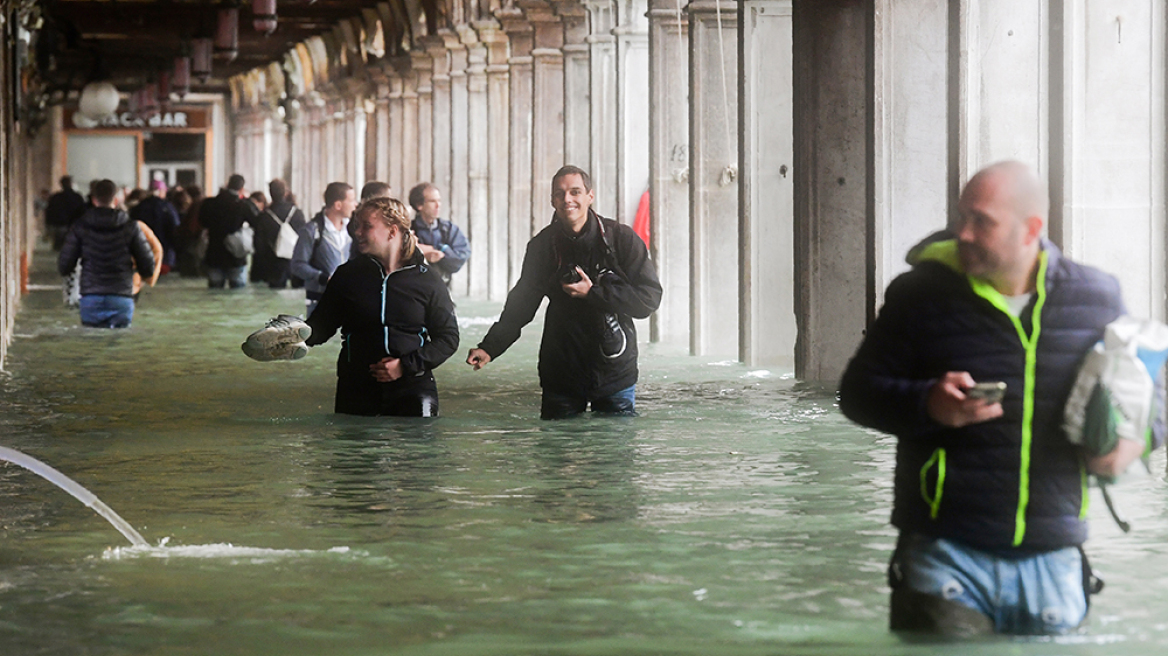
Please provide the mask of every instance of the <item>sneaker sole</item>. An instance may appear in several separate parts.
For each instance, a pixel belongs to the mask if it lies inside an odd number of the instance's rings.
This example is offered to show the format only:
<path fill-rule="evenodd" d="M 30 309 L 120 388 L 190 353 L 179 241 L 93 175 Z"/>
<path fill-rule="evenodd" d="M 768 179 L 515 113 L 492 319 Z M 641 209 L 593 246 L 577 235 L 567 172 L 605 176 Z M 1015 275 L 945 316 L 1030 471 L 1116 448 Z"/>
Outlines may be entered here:
<path fill-rule="evenodd" d="M 279 344 L 303 342 L 311 336 L 311 328 L 305 324 L 298 327 L 290 326 L 282 328 L 264 328 L 249 336 L 246 341 L 251 347 L 257 350 L 268 350 Z"/>
<path fill-rule="evenodd" d="M 273 349 L 267 349 L 260 347 L 256 347 L 246 342 L 241 345 L 242 352 L 253 360 L 264 362 L 282 360 L 298 360 L 304 358 L 308 352 L 308 347 L 302 343 L 291 345 L 278 345 Z M 287 352 L 290 348 L 291 352 Z"/>

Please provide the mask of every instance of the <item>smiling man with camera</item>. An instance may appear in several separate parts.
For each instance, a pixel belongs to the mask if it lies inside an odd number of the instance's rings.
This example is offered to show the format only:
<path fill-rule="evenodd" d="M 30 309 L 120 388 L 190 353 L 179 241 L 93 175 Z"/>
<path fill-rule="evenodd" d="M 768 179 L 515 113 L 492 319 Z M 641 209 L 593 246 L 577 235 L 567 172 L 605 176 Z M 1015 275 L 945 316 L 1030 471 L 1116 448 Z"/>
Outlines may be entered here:
<path fill-rule="evenodd" d="M 551 201 L 555 211 L 552 222 L 529 241 L 520 277 L 508 296 L 503 312 L 481 343 L 468 354 L 467 362 L 477 370 L 507 350 L 519 337 L 522 329 L 532 320 L 545 295 L 549 300 L 540 351 L 539 372 L 542 390 L 541 417 L 545 419 L 567 418 L 581 414 L 590 406 L 594 412 L 619 415 L 634 415 L 637 374 L 637 342 L 633 319 L 648 317 L 660 304 L 662 288 L 644 243 L 629 226 L 598 216 L 591 208 L 594 198 L 588 174 L 575 166 L 564 166 L 553 176 Z"/>

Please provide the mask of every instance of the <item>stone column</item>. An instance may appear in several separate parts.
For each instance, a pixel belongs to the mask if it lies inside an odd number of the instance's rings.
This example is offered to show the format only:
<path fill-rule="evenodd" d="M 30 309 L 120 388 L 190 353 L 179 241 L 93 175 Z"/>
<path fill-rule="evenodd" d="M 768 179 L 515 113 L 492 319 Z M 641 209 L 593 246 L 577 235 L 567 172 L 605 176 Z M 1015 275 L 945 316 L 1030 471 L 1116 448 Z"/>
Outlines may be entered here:
<path fill-rule="evenodd" d="M 402 68 L 398 71 L 402 78 L 402 141 L 403 145 L 402 164 L 402 186 L 393 188 L 393 192 L 397 198 L 403 198 L 402 194 L 412 185 L 420 181 L 419 172 L 419 150 L 417 146 L 419 139 L 419 106 L 417 88 L 417 77 L 410 67 L 410 61 L 407 59 L 402 62 Z"/>
<path fill-rule="evenodd" d="M 613 0 L 585 0 L 585 6 L 589 13 L 590 32 L 587 38 L 590 64 L 590 113 L 591 143 L 589 169 L 594 188 L 599 190 L 594 205 L 597 212 L 605 216 L 615 218 L 617 214 L 617 163 L 619 155 L 617 144 L 617 80 L 616 39 L 612 32 L 616 25 L 615 6 Z"/>
<path fill-rule="evenodd" d="M 793 367 L 796 326 L 794 316 L 793 115 L 792 73 L 792 0 L 744 0 L 740 6 L 743 15 L 738 27 L 742 62 L 739 68 L 740 176 L 740 224 L 741 254 L 739 262 L 741 284 L 739 333 L 740 359 L 750 366 Z"/>
<path fill-rule="evenodd" d="M 509 245 L 508 288 L 519 278 L 526 244 L 532 235 L 531 197 L 532 193 L 532 125 L 533 30 L 517 8 L 495 12 L 510 41 L 509 73 L 510 121 L 509 175 L 510 183 L 509 217 Z"/>
<path fill-rule="evenodd" d="M 698 0 L 689 4 L 691 40 L 690 75 L 691 148 L 690 152 L 691 192 L 691 351 L 696 355 L 737 358 L 739 354 L 737 329 L 739 283 L 737 266 L 729 265 L 739 259 L 738 221 L 725 220 L 738 214 L 738 179 L 737 98 L 736 90 L 737 68 L 737 6 L 706 0 Z"/>
<path fill-rule="evenodd" d="M 550 219 L 552 211 L 550 203 L 551 177 L 564 163 L 564 104 L 563 29 L 547 3 L 538 0 L 524 5 L 524 15 L 533 26 L 532 126 L 532 154 L 531 235 L 541 230 Z"/>
<path fill-rule="evenodd" d="M 556 12 L 563 26 L 563 122 L 564 126 L 563 141 L 563 159 L 565 164 L 572 164 L 587 169 L 591 162 L 590 141 L 590 77 L 589 46 L 586 41 L 588 34 L 588 20 L 584 7 L 572 1 L 556 5 Z M 602 196 L 610 192 L 602 189 Z"/>
<path fill-rule="evenodd" d="M 617 186 L 615 218 L 624 223 L 632 225 L 642 196 L 649 186 L 649 116 L 648 97 L 649 57 L 647 0 L 617 0 L 618 24 L 615 29 L 617 62 Z"/>
<path fill-rule="evenodd" d="M 416 75 L 417 111 L 417 127 L 415 144 L 417 155 L 417 182 L 433 180 L 432 150 L 433 145 L 432 130 L 433 109 L 432 86 L 432 77 L 433 65 L 428 53 L 421 51 L 415 51 L 411 53 L 412 69 Z M 395 191 L 401 199 L 407 201 L 408 188 Z"/>
<path fill-rule="evenodd" d="M 431 124 L 432 146 L 431 152 L 433 173 L 431 182 L 440 188 L 447 197 L 451 186 L 451 85 L 449 56 L 444 38 L 438 37 L 427 37 L 428 49 L 433 63 L 431 83 L 432 93 L 432 117 Z"/>
<path fill-rule="evenodd" d="M 403 82 L 401 77 L 395 73 L 390 78 L 389 82 L 388 111 L 389 117 L 387 150 L 389 159 L 388 176 L 384 181 L 396 189 L 405 184 L 403 170 L 404 153 L 407 147 L 403 128 L 404 120 Z"/>
<path fill-rule="evenodd" d="M 650 65 L 650 86 L 649 99 L 651 252 L 663 286 L 662 304 L 651 317 L 650 337 L 652 341 L 681 346 L 689 346 L 690 313 L 689 133 L 688 74 L 689 33 L 688 15 L 672 0 L 652 0 L 649 13 Z"/>
<path fill-rule="evenodd" d="M 795 148 L 794 179 L 795 188 L 796 316 L 799 327 L 795 356 L 797 378 L 835 383 L 862 336 L 873 297 L 869 251 L 868 187 L 870 96 L 867 80 L 868 70 L 867 34 L 870 9 L 861 0 L 825 0 L 815 3 L 795 2 L 793 6 L 794 95 L 801 100 L 795 105 Z"/>
<path fill-rule="evenodd" d="M 488 137 L 487 162 L 489 197 L 486 255 L 488 262 L 488 284 L 487 295 L 490 300 L 503 300 L 508 290 L 508 255 L 510 183 L 509 154 L 511 146 L 510 129 L 510 87 L 507 38 L 498 25 L 492 21 L 475 24 L 480 39 L 487 48 L 486 72 L 487 80 L 487 127 Z M 483 258 L 481 245 L 474 257 Z M 523 244 L 515 244 L 514 248 L 522 252 Z"/>
<path fill-rule="evenodd" d="M 378 180 L 389 180 L 389 86 L 388 81 L 378 85 L 377 96 L 375 101 L 376 143 L 375 149 L 376 157 L 375 175 Z"/>
<path fill-rule="evenodd" d="M 476 32 L 468 30 L 464 35 L 464 41 L 467 45 L 468 61 L 467 75 L 468 107 L 467 157 L 468 161 L 468 211 L 465 225 L 472 250 L 472 256 L 464 268 L 468 273 L 468 295 L 477 298 L 487 297 L 489 278 L 490 207 L 489 202 L 489 134 L 487 66 L 487 47 L 479 40 Z"/>
<path fill-rule="evenodd" d="M 441 189 L 445 202 L 444 215 L 463 229 L 468 229 L 469 180 L 468 175 L 468 81 L 467 77 L 468 51 L 462 40 L 468 32 L 474 37 L 469 27 L 463 24 L 458 27 L 458 34 L 451 34 L 447 41 L 447 47 L 451 63 L 450 77 L 451 83 L 451 128 L 450 139 L 451 175 L 449 188 Z M 452 277 L 450 288 L 455 295 L 466 295 L 468 291 L 468 271 L 466 266 Z"/>

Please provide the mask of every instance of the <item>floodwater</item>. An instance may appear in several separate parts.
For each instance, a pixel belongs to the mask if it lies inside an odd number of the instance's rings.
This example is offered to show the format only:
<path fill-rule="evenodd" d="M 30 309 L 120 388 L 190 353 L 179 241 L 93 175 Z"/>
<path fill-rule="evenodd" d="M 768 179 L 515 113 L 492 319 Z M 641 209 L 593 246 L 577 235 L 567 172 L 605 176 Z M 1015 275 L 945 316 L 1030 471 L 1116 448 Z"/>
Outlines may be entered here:
<path fill-rule="evenodd" d="M 904 643 L 887 632 L 885 568 L 896 535 L 888 524 L 894 439 L 851 426 L 836 409 L 834 390 L 795 382 L 788 372 L 754 370 L 651 345 L 644 347 L 637 419 L 588 418 L 552 423 L 538 421 L 537 324 L 504 356 L 478 373 L 454 359 L 438 370 L 442 417 L 432 420 L 354 418 L 331 414 L 336 343 L 320 346 L 299 362 L 256 363 L 238 350 L 243 338 L 277 313 L 303 311 L 301 294 L 260 289 L 209 292 L 200 281 L 172 277 L 144 293 L 131 330 L 81 329 L 75 310 L 62 307 L 49 252 L 39 252 L 0 386 L 0 443 L 46 461 L 92 491 L 140 532 L 152 547 L 134 548 L 95 512 L 23 469 L 0 462 L 0 654 L 300 655 L 973 654 L 1153 654 L 1168 646 L 1168 521 L 1162 453 L 1152 460 L 1155 474 L 1120 483 L 1113 496 L 1136 528 L 1120 534 L 1096 493 L 1089 553 L 1107 583 L 1082 635 L 925 645 Z M 461 300 L 464 352 L 482 336 L 500 304 Z"/>

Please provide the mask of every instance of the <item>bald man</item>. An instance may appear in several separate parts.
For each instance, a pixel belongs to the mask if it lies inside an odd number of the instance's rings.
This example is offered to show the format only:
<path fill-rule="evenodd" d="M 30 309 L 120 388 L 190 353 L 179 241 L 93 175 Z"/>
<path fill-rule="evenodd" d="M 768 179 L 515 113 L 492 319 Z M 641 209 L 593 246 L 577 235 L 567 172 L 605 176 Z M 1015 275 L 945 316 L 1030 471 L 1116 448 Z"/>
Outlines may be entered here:
<path fill-rule="evenodd" d="M 840 385 L 840 408 L 850 420 L 898 437 L 892 522 L 901 532 L 890 568 L 892 630 L 961 635 L 974 633 L 1055 634 L 1073 630 L 1085 619 L 1092 580 L 1081 549 L 1087 534 L 1083 458 L 1061 430 L 1064 404 L 1083 354 L 1101 337 L 1105 326 L 1125 312 L 1115 278 L 1071 261 L 1042 236 L 1049 202 L 1043 185 L 1025 164 L 1002 161 L 978 172 L 961 192 L 951 239 L 936 241 L 917 252 L 913 270 L 896 278 L 887 288 L 884 305 L 847 367 Z M 1092 472 L 1106 474 L 1121 470 L 1133 456 L 1126 451 L 1086 462 Z"/>

